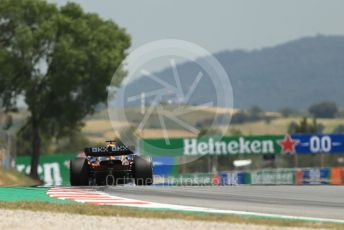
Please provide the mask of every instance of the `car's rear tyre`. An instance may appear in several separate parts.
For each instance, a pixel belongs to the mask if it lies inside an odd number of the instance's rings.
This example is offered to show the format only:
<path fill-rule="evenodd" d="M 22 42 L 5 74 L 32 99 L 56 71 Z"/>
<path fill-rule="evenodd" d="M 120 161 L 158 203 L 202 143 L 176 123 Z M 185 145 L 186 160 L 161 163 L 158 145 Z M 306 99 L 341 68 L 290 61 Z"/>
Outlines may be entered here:
<path fill-rule="evenodd" d="M 70 180 L 71 186 L 88 186 L 89 184 L 89 167 L 85 158 L 76 158 L 70 161 Z"/>
<path fill-rule="evenodd" d="M 153 175 L 152 160 L 150 157 L 144 156 L 140 156 L 136 155 L 134 158 L 134 167 L 135 181 L 136 185 L 152 185 L 153 183 Z"/>

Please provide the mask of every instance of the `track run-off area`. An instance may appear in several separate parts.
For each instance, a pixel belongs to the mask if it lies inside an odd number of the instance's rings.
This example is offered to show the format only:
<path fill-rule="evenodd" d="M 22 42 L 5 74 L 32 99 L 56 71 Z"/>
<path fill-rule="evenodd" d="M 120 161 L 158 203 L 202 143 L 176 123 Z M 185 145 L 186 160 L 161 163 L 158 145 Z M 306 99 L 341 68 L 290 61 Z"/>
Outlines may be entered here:
<path fill-rule="evenodd" d="M 51 198 L 55 198 L 61 200 L 68 200 L 97 205 L 114 205 L 161 210 L 169 210 L 187 212 L 222 214 L 227 214 L 265 218 L 292 219 L 298 220 L 313 221 L 344 223 L 344 186 L 165 186 L 107 186 L 105 187 L 56 187 L 47 189 L 47 195 Z"/>
<path fill-rule="evenodd" d="M 38 201 L 59 203 L 63 204 L 78 203 L 83 203 L 93 205 L 102 205 L 123 206 L 148 209 L 162 211 L 173 211 L 189 213 L 202 213 L 235 215 L 262 218 L 268 218 L 292 220 L 300 220 L 316 222 L 331 222 L 344 224 L 344 186 L 165 186 L 102 186 L 100 187 L 4 187 L 0 188 L 0 201 L 16 202 L 27 201 Z"/>

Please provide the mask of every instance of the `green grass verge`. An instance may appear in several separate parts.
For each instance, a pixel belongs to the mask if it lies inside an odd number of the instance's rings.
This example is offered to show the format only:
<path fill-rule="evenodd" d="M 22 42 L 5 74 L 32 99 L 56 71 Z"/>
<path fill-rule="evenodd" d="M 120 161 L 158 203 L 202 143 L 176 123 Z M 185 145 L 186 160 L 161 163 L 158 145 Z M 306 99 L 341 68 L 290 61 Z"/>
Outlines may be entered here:
<path fill-rule="evenodd" d="M 74 201 L 68 200 L 64 200 L 53 198 L 47 195 L 48 188 L 42 187 L 0 187 L 0 201 L 9 202 L 14 202 L 35 201 L 51 202 L 56 203 L 77 203 Z"/>
<path fill-rule="evenodd" d="M 99 206 L 83 204 L 63 204 L 43 202 L 33 201 L 25 201 L 21 202 L 0 202 L 0 208 L 3 209 L 39 211 L 46 211 L 58 213 L 65 213 L 100 216 L 115 216 L 145 218 L 174 219 L 207 221 L 236 223 L 261 225 L 270 226 L 296 227 L 319 228 L 344 229 L 344 225 L 340 224 L 319 222 L 311 222 L 295 220 L 289 220 L 265 218 L 247 217 L 236 215 L 231 215 L 209 214 L 181 212 L 162 210 L 153 210 L 134 208 L 106 206 Z"/>
<path fill-rule="evenodd" d="M 32 179 L 26 175 L 15 170 L 11 170 L 0 168 L 0 186 L 33 186 L 40 185 L 41 183 L 41 181 Z"/>

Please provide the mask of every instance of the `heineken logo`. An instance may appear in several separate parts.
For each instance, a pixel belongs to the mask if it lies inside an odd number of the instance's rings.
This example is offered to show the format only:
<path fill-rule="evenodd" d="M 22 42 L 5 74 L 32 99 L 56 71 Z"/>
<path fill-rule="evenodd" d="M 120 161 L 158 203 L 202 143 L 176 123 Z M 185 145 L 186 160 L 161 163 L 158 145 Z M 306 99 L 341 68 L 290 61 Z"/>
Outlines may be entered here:
<path fill-rule="evenodd" d="M 344 134 L 286 134 L 288 135 L 234 136 L 225 136 L 221 137 L 213 136 L 204 136 L 197 138 L 178 138 L 170 139 L 170 143 L 166 143 L 163 138 L 153 139 L 145 139 L 140 142 L 140 149 L 144 154 L 154 156 L 178 156 L 217 155 L 228 155 L 251 154 L 308 154 L 331 153 L 344 153 Z"/>
<path fill-rule="evenodd" d="M 275 153 L 274 144 L 273 140 L 249 140 L 244 137 L 240 137 L 237 139 L 233 139 L 229 141 L 217 140 L 210 138 L 206 141 L 202 141 L 196 138 L 184 139 L 184 148 L 183 155 L 201 155 L 212 154 L 216 155 L 229 154 L 258 154 Z"/>
<path fill-rule="evenodd" d="M 288 153 L 294 153 L 296 152 L 295 147 L 299 142 L 300 141 L 292 139 L 290 135 L 286 135 L 284 139 L 278 142 L 282 149 L 282 152 L 283 154 Z"/>

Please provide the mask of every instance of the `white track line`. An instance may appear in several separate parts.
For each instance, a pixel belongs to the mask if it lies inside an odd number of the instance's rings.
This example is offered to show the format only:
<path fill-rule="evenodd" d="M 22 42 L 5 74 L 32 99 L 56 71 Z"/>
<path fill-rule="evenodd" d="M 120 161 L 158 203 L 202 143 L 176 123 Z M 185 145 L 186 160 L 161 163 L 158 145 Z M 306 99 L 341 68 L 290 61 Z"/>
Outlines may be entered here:
<path fill-rule="evenodd" d="M 227 210 L 216 209 L 200 207 L 177 205 L 158 203 L 138 200 L 125 198 L 111 195 L 103 192 L 98 191 L 94 189 L 73 188 L 63 187 L 65 188 L 58 187 L 56 188 L 50 188 L 47 193 L 50 197 L 59 199 L 68 200 L 72 200 L 78 202 L 99 205 L 110 205 L 123 206 L 143 208 L 158 209 L 178 211 L 194 212 L 203 213 L 224 214 L 228 214 L 246 216 L 250 216 L 264 218 L 271 218 L 293 220 L 297 220 L 318 222 L 322 222 L 343 223 L 344 225 L 344 220 L 334 219 L 321 218 L 317 218 L 297 216 L 283 215 L 241 211 Z"/>

